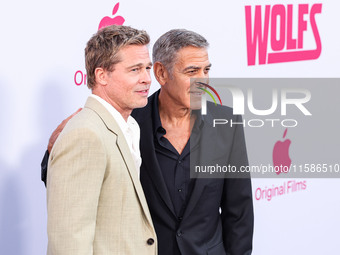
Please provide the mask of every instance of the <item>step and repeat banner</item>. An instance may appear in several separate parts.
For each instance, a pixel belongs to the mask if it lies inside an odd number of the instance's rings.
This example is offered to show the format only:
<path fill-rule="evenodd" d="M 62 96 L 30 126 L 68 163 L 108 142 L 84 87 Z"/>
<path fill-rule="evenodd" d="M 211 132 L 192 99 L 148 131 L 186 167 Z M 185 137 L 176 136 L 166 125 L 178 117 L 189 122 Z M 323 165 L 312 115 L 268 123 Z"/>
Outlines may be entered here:
<path fill-rule="evenodd" d="M 255 219 L 253 255 L 314 254 L 333 254 L 337 253 L 338 231 L 340 225 L 339 132 L 340 58 L 340 34 L 337 29 L 340 24 L 340 2 L 335 0 L 312 1 L 308 0 L 177 1 L 139 1 L 135 0 L 71 1 L 13 0 L 0 3 L 0 16 L 1 40 L 0 55 L 1 117 L 0 148 L 0 253 L 8 255 L 32 255 L 45 254 L 47 247 L 47 232 L 46 189 L 40 178 L 40 165 L 50 135 L 60 122 L 83 105 L 90 92 L 86 84 L 86 73 L 84 61 L 84 49 L 87 41 L 100 27 L 110 24 L 122 24 L 145 30 L 151 35 L 150 51 L 159 36 L 173 28 L 184 28 L 200 33 L 210 42 L 209 57 L 212 65 L 209 76 L 228 85 L 225 94 L 216 84 L 216 90 L 225 96 L 224 101 L 243 115 L 243 123 L 231 123 L 224 119 L 216 120 L 216 125 L 243 125 L 245 131 L 248 155 L 251 168 Z M 150 94 L 157 90 L 159 86 L 153 76 Z M 233 90 L 240 92 L 241 98 L 234 98 Z"/>

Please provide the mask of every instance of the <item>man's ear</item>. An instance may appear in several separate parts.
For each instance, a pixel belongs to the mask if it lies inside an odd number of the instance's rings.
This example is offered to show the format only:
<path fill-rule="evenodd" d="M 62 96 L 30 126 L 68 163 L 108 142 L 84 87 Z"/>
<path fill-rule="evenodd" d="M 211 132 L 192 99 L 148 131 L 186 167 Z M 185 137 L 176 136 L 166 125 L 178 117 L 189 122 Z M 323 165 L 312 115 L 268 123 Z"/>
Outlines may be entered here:
<path fill-rule="evenodd" d="M 108 75 L 107 70 L 106 72 L 103 68 L 99 68 L 99 67 L 95 69 L 95 78 L 96 84 L 104 86 L 108 85 L 107 84 L 107 77 Z"/>
<path fill-rule="evenodd" d="M 155 62 L 153 68 L 155 77 L 160 85 L 164 85 L 168 80 L 169 79 L 169 75 L 168 71 L 162 63 L 159 62 Z"/>

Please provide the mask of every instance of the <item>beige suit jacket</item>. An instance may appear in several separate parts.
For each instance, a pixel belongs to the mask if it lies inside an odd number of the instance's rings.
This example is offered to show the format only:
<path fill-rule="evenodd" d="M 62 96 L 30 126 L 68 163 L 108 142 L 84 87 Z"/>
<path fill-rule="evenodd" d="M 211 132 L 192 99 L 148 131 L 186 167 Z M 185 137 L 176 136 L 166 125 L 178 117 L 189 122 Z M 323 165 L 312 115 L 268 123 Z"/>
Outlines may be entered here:
<path fill-rule="evenodd" d="M 83 110 L 70 120 L 58 138 L 51 152 L 48 166 L 47 189 L 48 225 L 48 255 L 127 255 L 131 254 L 146 255 L 157 255 L 157 241 L 156 236 L 146 201 L 129 148 L 122 132 L 110 113 L 96 99 L 89 97 Z"/>

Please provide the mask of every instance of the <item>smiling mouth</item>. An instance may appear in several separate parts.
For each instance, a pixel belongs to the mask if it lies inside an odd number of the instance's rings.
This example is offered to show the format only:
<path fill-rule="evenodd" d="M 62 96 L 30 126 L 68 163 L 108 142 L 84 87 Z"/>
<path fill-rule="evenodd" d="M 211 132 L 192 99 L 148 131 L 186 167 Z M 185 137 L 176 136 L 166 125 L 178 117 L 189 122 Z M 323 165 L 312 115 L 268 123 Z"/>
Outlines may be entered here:
<path fill-rule="evenodd" d="M 148 96 L 149 89 L 144 89 L 146 90 L 139 90 L 135 92 L 141 96 L 145 97 Z"/>
<path fill-rule="evenodd" d="M 190 94 L 196 96 L 202 96 L 204 93 L 204 89 L 206 88 L 206 84 L 202 82 L 196 82 L 191 86 L 192 90 L 189 91 Z"/>
<path fill-rule="evenodd" d="M 192 86 L 191 84 L 191 89 L 193 89 L 188 92 L 191 94 L 196 95 L 200 95 L 204 94 L 204 89 L 205 89 L 207 84 L 205 83 L 196 81 Z"/>
<path fill-rule="evenodd" d="M 200 85 L 198 86 L 201 87 L 205 87 L 209 84 L 197 81 L 196 84 Z"/>
<path fill-rule="evenodd" d="M 201 91 L 190 91 L 189 93 L 193 95 L 198 95 L 199 96 L 203 94 L 203 92 Z"/>

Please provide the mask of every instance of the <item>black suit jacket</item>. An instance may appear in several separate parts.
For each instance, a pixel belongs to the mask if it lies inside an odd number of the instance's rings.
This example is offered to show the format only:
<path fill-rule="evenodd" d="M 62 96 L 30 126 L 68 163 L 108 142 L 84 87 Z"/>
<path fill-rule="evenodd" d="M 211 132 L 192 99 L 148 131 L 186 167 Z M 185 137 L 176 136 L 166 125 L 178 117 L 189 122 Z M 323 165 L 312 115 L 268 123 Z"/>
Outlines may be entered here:
<path fill-rule="evenodd" d="M 158 100 L 159 91 L 149 97 L 147 107 L 133 110 L 132 115 L 140 125 L 141 135 L 140 146 L 142 158 L 141 175 L 141 181 L 152 217 L 158 240 L 158 250 L 160 255 L 171 255 L 178 254 L 178 249 L 182 255 L 199 255 L 204 254 L 215 255 L 240 255 L 251 254 L 252 248 L 253 224 L 253 210 L 251 184 L 250 178 L 236 178 L 214 179 L 208 178 L 196 179 L 185 213 L 180 220 L 176 217 L 170 196 L 163 178 L 155 153 L 153 122 L 154 100 Z M 227 119 L 240 123 L 241 117 L 232 115 L 232 109 L 224 106 L 217 106 L 208 103 L 207 115 L 204 116 L 204 124 L 200 133 L 200 146 L 195 152 L 194 160 L 209 159 L 215 158 L 221 164 L 234 166 L 238 168 L 248 164 L 243 128 L 240 124 L 228 128 L 222 125 L 215 128 L 212 127 L 213 119 L 223 116 Z"/>

